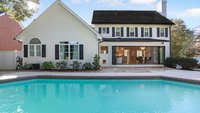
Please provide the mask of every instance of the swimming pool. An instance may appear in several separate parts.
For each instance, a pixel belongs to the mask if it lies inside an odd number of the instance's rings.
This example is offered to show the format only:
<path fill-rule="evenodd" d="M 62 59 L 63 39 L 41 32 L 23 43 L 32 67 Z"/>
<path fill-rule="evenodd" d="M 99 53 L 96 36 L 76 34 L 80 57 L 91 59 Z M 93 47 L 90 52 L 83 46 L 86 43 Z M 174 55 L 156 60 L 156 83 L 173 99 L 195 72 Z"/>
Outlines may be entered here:
<path fill-rule="evenodd" d="M 69 80 L 47 79 L 36 79 L 27 81 L 11 83 L 4 84 L 0 84 L 0 113 L 200 113 L 200 86 L 182 83 L 168 81 L 162 80 Z"/>

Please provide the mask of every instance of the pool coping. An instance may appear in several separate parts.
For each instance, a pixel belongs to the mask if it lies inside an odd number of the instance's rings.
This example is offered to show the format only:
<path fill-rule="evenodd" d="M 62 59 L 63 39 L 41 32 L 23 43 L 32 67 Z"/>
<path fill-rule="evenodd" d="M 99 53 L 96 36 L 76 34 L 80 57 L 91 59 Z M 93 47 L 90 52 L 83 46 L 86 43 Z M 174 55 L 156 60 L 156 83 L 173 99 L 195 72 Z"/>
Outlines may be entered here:
<path fill-rule="evenodd" d="M 8 79 L 0 80 L 0 84 L 10 83 L 13 82 L 17 82 L 30 80 L 41 79 L 67 79 L 76 80 L 74 79 L 89 80 L 87 79 L 92 80 L 165 80 L 179 82 L 192 84 L 196 85 L 200 85 L 200 80 L 190 79 L 186 78 L 174 77 L 169 76 L 157 75 L 146 76 L 142 75 L 127 76 L 121 75 L 123 76 L 76 76 L 70 75 L 72 76 L 68 75 L 66 76 L 60 75 L 33 75 L 29 76 L 24 76 Z"/>

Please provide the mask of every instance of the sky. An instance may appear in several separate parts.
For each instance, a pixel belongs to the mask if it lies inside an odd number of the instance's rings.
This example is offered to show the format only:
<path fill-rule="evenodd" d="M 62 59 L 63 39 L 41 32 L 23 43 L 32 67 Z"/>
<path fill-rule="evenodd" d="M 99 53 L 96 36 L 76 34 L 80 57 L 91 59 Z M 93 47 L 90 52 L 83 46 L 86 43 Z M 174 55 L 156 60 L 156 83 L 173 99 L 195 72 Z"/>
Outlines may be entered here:
<path fill-rule="evenodd" d="M 160 1 L 158 0 L 60 0 L 71 9 L 89 24 L 91 24 L 92 16 L 94 10 L 156 10 L 156 4 Z M 167 0 L 167 17 L 170 19 L 183 19 L 188 27 L 192 29 L 198 27 L 200 27 L 200 0 Z M 40 3 L 38 7 L 39 9 L 34 15 L 31 19 L 27 19 L 26 21 L 22 22 L 23 26 L 26 27 L 52 4 L 56 0 L 40 0 Z M 34 7 L 34 5 L 30 4 L 30 6 Z"/>

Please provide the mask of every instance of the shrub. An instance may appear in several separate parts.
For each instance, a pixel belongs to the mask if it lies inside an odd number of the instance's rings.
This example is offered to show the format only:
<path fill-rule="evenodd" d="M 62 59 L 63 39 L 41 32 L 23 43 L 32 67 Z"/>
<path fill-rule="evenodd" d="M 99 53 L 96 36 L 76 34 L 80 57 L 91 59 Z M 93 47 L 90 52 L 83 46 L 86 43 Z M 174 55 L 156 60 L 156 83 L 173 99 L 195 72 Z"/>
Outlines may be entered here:
<path fill-rule="evenodd" d="M 176 68 L 177 65 L 180 65 L 180 59 L 182 58 L 178 57 L 170 57 L 166 58 L 166 59 L 164 63 L 165 66 L 168 67 L 172 68 Z"/>
<path fill-rule="evenodd" d="M 17 63 L 16 69 L 19 70 L 17 69 L 22 69 L 23 67 L 23 58 L 22 58 L 18 56 L 17 57 L 16 63 Z"/>
<path fill-rule="evenodd" d="M 54 67 L 53 63 L 51 61 L 49 62 L 43 62 L 42 65 L 42 69 L 47 70 L 55 68 Z"/>
<path fill-rule="evenodd" d="M 61 61 L 56 63 L 56 68 L 63 70 L 63 69 L 67 69 L 67 62 L 65 61 Z"/>
<path fill-rule="evenodd" d="M 183 69 L 187 70 L 191 70 L 196 67 L 197 67 L 197 60 L 193 59 L 194 58 L 190 58 L 176 57 L 170 57 L 166 59 L 164 65 L 167 67 L 176 68 L 177 65 L 180 65 L 182 68 Z"/>
<path fill-rule="evenodd" d="M 32 70 L 33 69 L 32 64 L 24 64 L 24 67 L 23 65 L 22 69 L 27 70 Z"/>
<path fill-rule="evenodd" d="M 93 69 L 95 70 L 99 70 L 100 68 L 100 61 L 99 63 L 100 58 L 99 55 L 96 54 L 94 58 L 94 60 L 92 64 L 93 64 Z"/>
<path fill-rule="evenodd" d="M 82 69 L 85 70 L 93 70 L 93 65 L 90 63 L 85 63 L 84 65 L 83 63 Z"/>
<path fill-rule="evenodd" d="M 196 66 L 197 68 L 197 62 L 199 62 L 195 59 L 191 58 L 181 58 L 180 60 L 180 64 L 182 68 L 183 69 L 187 70 L 191 70 L 195 68 Z"/>
<path fill-rule="evenodd" d="M 81 66 L 81 62 L 75 61 L 74 60 L 72 64 L 69 65 L 73 67 L 71 68 L 74 70 L 79 70 Z"/>

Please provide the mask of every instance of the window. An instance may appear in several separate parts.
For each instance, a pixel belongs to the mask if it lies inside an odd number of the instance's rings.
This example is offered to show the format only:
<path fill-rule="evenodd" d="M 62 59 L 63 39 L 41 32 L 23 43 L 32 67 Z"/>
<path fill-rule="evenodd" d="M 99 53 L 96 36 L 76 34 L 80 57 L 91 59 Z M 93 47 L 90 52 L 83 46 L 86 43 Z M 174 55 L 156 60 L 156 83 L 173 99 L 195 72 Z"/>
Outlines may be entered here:
<path fill-rule="evenodd" d="M 117 27 L 116 30 L 116 37 L 120 37 L 121 35 L 121 28 Z"/>
<path fill-rule="evenodd" d="M 134 29 L 135 28 L 130 28 L 130 32 L 128 33 L 130 33 L 130 37 L 134 37 L 135 36 Z"/>
<path fill-rule="evenodd" d="M 35 38 L 34 38 L 30 41 L 29 45 L 29 49 L 30 51 L 29 56 L 34 57 L 41 57 L 42 50 L 41 47 L 41 41 L 39 39 Z"/>
<path fill-rule="evenodd" d="M 78 60 L 79 58 L 79 44 L 72 44 L 64 43 L 66 44 L 61 43 L 60 46 L 60 59 L 63 60 Z"/>
<path fill-rule="evenodd" d="M 163 37 L 165 36 L 165 29 L 164 28 L 160 28 L 160 36 Z"/>
<path fill-rule="evenodd" d="M 78 60 L 78 54 L 79 52 L 78 47 L 80 46 L 76 45 L 70 45 L 70 59 L 73 60 Z"/>
<path fill-rule="evenodd" d="M 108 54 L 108 46 L 101 46 L 101 54 Z"/>
<path fill-rule="evenodd" d="M 145 37 L 149 37 L 149 28 L 145 28 L 144 31 L 144 35 Z"/>
<path fill-rule="evenodd" d="M 69 49 L 69 45 L 60 45 L 60 58 L 63 60 L 69 60 L 69 51 L 68 53 Z"/>
<path fill-rule="evenodd" d="M 34 53 L 35 49 L 34 51 L 34 45 L 30 45 L 30 56 L 33 57 L 34 57 Z"/>
<path fill-rule="evenodd" d="M 107 32 L 107 30 L 104 26 L 102 29 L 102 34 L 106 34 Z"/>
<path fill-rule="evenodd" d="M 103 64 L 106 64 L 106 60 L 103 60 Z"/>
<path fill-rule="evenodd" d="M 102 34 L 109 34 L 109 27 L 99 27 L 99 33 Z"/>

